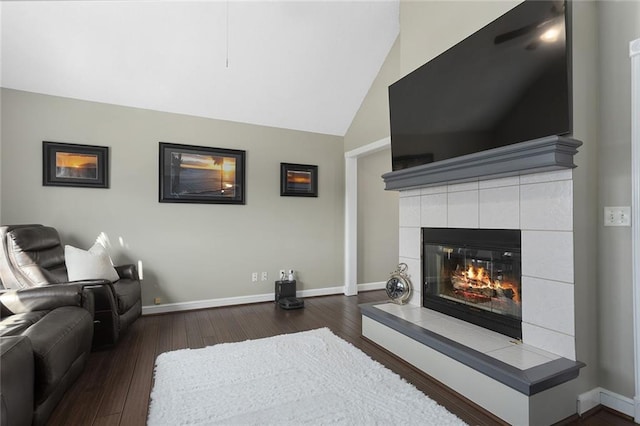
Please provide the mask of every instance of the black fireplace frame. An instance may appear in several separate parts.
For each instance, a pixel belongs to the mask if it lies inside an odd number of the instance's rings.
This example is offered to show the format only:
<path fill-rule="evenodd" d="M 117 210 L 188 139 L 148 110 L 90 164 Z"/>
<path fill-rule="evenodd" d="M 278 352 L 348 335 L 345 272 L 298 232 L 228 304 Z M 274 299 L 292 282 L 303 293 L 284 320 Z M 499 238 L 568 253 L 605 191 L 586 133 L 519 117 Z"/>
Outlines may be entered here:
<path fill-rule="evenodd" d="M 430 288 L 429 277 L 426 270 L 425 245 L 430 244 L 455 245 L 457 247 L 495 249 L 521 253 L 521 230 L 495 229 L 436 228 L 422 228 L 421 236 L 423 289 L 422 296 L 424 307 L 449 315 L 468 322 L 520 340 L 522 339 L 522 320 L 490 312 L 485 310 L 430 294 Z"/>

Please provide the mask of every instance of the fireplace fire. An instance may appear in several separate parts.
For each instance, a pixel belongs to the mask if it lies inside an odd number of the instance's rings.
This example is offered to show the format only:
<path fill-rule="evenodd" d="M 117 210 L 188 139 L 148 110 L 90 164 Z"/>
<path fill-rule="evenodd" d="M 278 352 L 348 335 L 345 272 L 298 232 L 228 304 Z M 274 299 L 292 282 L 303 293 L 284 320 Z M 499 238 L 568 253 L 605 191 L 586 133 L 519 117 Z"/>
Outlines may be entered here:
<path fill-rule="evenodd" d="M 470 265 L 466 271 L 460 271 L 459 268 L 452 274 L 451 278 L 455 293 L 462 295 L 463 298 L 472 301 L 488 302 L 495 298 L 502 299 L 510 299 L 515 301 L 519 301 L 519 297 L 516 285 L 507 282 L 503 283 L 500 279 L 492 280 L 490 276 L 483 267 L 476 268 Z"/>
<path fill-rule="evenodd" d="M 423 275 L 424 279 L 423 306 L 516 338 L 521 338 L 521 321 L 522 313 L 521 288 L 520 231 L 512 230 L 459 229 L 425 228 L 423 232 Z"/>

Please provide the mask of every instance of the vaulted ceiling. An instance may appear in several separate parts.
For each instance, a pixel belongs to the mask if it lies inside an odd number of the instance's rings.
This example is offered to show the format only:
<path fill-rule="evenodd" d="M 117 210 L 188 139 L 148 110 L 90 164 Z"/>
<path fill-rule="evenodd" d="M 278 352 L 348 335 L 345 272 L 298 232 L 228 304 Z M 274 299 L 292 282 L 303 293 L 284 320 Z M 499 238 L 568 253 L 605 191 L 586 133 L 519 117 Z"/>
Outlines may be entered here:
<path fill-rule="evenodd" d="M 1 25 L 1 87 L 87 100 L 262 125 L 336 135 L 344 135 L 399 32 L 399 0 L 343 1 L 153 1 L 0 1 Z"/>

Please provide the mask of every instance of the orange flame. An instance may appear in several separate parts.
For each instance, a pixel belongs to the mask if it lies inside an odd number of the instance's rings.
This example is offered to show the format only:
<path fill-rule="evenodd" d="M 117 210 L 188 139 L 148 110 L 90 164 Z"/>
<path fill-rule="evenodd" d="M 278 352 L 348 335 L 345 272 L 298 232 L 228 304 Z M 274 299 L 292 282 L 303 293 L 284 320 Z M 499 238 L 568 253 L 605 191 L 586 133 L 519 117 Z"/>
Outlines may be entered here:
<path fill-rule="evenodd" d="M 516 302 L 520 302 L 520 297 L 517 285 L 513 283 L 496 280 L 492 282 L 491 278 L 485 269 L 481 267 L 476 268 L 470 264 L 464 275 L 466 276 L 467 280 L 472 280 L 479 284 L 473 286 L 480 289 L 485 288 L 500 290 L 504 290 L 508 289 L 512 291 L 514 295 L 512 299 Z"/>

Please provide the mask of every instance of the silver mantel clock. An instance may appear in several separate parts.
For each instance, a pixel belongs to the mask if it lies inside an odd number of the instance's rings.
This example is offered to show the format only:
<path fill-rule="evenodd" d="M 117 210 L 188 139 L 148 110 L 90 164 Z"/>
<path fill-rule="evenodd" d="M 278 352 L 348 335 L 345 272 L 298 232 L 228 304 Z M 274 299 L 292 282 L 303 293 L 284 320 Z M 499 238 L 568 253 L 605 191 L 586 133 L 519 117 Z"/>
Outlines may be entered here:
<path fill-rule="evenodd" d="M 406 304 L 411 296 L 412 292 L 412 284 L 406 272 L 408 268 L 405 263 L 400 263 L 395 271 L 390 276 L 385 288 L 388 296 L 394 303 L 401 304 Z"/>

